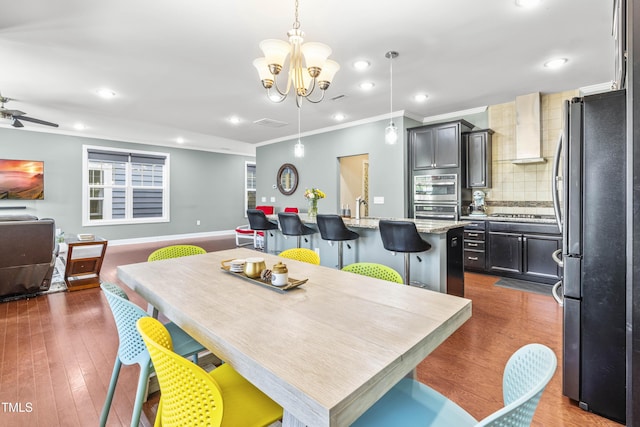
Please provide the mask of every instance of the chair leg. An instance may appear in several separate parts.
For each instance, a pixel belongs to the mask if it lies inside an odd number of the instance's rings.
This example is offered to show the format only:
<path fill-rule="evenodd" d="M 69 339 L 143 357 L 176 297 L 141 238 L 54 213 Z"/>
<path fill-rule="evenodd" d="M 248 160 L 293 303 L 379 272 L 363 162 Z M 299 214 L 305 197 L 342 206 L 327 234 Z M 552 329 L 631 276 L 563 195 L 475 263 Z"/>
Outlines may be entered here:
<path fill-rule="evenodd" d="M 131 427 L 138 427 L 141 415 L 143 403 L 146 401 L 146 395 L 148 388 L 148 382 L 151 368 L 149 363 L 145 366 L 141 366 L 137 390 L 132 415 L 131 423 Z"/>
<path fill-rule="evenodd" d="M 405 283 L 406 285 L 410 285 L 410 254 L 411 253 L 407 252 L 404 254 L 405 258 L 404 262 L 405 276 Z"/>
<path fill-rule="evenodd" d="M 120 370 L 122 364 L 117 354 L 116 359 L 113 370 L 107 394 L 103 407 L 100 418 L 100 427 L 105 427 L 111 405 Z"/>
<path fill-rule="evenodd" d="M 340 241 L 338 243 L 338 269 L 341 270 L 342 270 L 343 266 L 343 243 L 344 242 Z"/>
<path fill-rule="evenodd" d="M 301 235 L 297 236 L 297 248 L 301 248 L 301 236 L 299 236 Z"/>

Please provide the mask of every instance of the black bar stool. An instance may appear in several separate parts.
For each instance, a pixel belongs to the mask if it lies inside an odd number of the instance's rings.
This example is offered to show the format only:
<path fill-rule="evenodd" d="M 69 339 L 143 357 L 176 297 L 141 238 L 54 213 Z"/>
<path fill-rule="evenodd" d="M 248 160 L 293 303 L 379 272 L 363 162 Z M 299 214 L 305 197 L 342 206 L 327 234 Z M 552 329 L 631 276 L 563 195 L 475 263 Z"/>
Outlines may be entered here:
<path fill-rule="evenodd" d="M 291 213 L 279 212 L 278 217 L 281 231 L 284 236 L 297 236 L 297 247 L 301 248 L 301 236 L 311 235 L 318 231 L 303 224 L 297 213 Z M 309 242 L 308 241 L 305 237 L 305 242 Z"/>
<path fill-rule="evenodd" d="M 262 210 L 256 209 L 248 209 L 247 214 L 250 228 L 256 233 L 259 231 L 265 232 L 264 239 L 264 252 L 268 254 L 267 245 L 267 238 L 266 233 L 270 230 L 278 230 L 278 224 L 267 219 L 265 214 Z"/>
<path fill-rule="evenodd" d="M 401 221 L 379 220 L 379 228 L 384 248 L 389 251 L 403 253 L 405 257 L 404 263 L 405 277 L 405 284 L 410 285 L 410 253 L 424 252 L 430 249 L 431 245 L 420 237 L 416 227 L 415 223 L 408 221 Z"/>
<path fill-rule="evenodd" d="M 331 214 L 318 214 L 316 218 L 319 231 L 322 239 L 330 242 L 338 242 L 338 269 L 343 269 L 343 241 L 355 240 L 359 238 L 359 234 L 348 229 L 345 225 L 343 220 L 339 215 Z"/>

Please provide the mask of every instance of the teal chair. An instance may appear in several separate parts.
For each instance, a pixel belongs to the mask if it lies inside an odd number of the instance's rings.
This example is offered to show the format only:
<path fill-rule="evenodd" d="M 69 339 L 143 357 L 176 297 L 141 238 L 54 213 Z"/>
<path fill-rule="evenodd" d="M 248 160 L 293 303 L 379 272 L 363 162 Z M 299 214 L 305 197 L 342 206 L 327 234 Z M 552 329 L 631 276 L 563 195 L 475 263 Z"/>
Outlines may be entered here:
<path fill-rule="evenodd" d="M 112 283 L 105 282 L 100 285 L 107 299 L 116 323 L 119 339 L 119 346 L 107 394 L 100 418 L 100 426 L 104 427 L 107 420 L 120 370 L 122 364 L 128 365 L 139 364 L 140 372 L 131 423 L 132 427 L 138 427 L 147 388 L 147 384 L 152 368 L 150 356 L 142 339 L 136 327 L 137 320 L 148 315 L 143 309 L 128 300 L 127 294 L 118 286 Z M 173 323 L 169 323 L 165 325 L 172 337 L 175 352 L 185 357 L 192 356 L 197 364 L 197 354 L 205 350 L 203 346 L 192 338 L 185 332 Z"/>
<path fill-rule="evenodd" d="M 529 427 L 543 391 L 556 370 L 557 360 L 552 350 L 542 344 L 527 344 L 512 355 L 505 368 L 503 379 L 503 397 L 505 406 L 479 422 L 458 405 L 424 384 L 408 378 L 403 379 L 359 418 L 351 427 L 386 427 L 390 426 L 417 427 L 478 427 L 483 426 L 500 427 L 504 426 L 515 427 Z"/>
<path fill-rule="evenodd" d="M 402 276 L 395 270 L 385 265 L 374 263 L 362 262 L 360 263 L 353 263 L 342 268 L 342 270 L 370 277 L 378 278 L 384 280 L 401 284 L 403 284 Z"/>

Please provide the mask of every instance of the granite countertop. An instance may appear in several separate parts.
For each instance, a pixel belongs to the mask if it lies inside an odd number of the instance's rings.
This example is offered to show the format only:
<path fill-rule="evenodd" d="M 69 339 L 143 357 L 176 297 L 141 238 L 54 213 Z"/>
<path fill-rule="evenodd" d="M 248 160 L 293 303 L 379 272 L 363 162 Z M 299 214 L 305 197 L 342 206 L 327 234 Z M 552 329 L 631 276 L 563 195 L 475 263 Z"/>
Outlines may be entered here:
<path fill-rule="evenodd" d="M 423 233 L 429 233 L 436 234 L 445 233 L 451 229 L 463 227 L 469 224 L 468 220 L 455 221 L 433 220 L 418 220 L 406 218 L 374 218 L 368 217 L 357 220 L 354 218 L 343 218 L 345 225 L 353 228 L 378 229 L 378 223 L 380 219 L 384 219 L 402 221 L 408 221 L 415 222 L 418 232 Z M 316 224 L 315 218 L 309 218 L 305 213 L 299 215 L 303 223 L 312 224 Z M 267 217 L 272 220 L 277 220 L 278 219 L 277 215 L 268 215 Z"/>
<path fill-rule="evenodd" d="M 468 216 L 461 216 L 461 220 L 466 221 L 496 221 L 509 222 L 532 223 L 556 224 L 556 220 L 554 216 L 550 215 L 536 215 L 539 216 L 535 218 L 527 217 L 510 217 L 494 216 L 490 215 L 486 216 L 466 215 Z"/>

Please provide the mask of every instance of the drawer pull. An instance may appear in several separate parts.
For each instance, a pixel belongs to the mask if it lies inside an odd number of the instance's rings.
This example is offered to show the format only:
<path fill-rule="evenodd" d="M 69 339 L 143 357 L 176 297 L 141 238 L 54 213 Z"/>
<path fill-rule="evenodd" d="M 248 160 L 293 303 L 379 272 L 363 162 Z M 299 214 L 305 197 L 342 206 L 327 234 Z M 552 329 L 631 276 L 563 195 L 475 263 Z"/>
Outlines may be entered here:
<path fill-rule="evenodd" d="M 476 247 L 479 245 L 476 243 L 467 242 L 468 247 L 469 246 Z"/>
<path fill-rule="evenodd" d="M 478 259 L 478 257 L 473 257 L 469 256 L 468 259 L 468 260 L 477 261 Z"/>
<path fill-rule="evenodd" d="M 473 237 L 478 237 L 479 234 L 477 233 L 468 233 L 468 236 Z"/>

